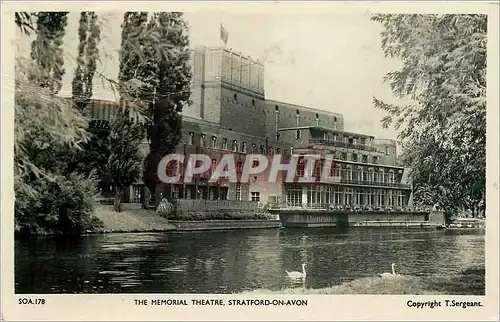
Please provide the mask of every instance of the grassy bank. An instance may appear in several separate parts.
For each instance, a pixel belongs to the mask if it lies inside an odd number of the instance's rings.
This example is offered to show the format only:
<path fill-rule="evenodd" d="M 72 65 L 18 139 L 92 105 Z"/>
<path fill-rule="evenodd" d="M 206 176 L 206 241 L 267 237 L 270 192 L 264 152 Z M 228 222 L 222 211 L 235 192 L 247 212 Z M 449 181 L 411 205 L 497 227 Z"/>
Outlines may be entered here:
<path fill-rule="evenodd" d="M 95 215 L 102 223 L 102 228 L 97 229 L 91 233 L 122 232 L 158 232 L 163 231 L 184 230 L 169 222 L 170 221 L 197 222 L 195 221 L 209 223 L 215 221 L 230 221 L 234 220 L 239 221 L 275 219 L 268 215 L 260 213 L 254 213 L 236 212 L 232 213 L 224 211 L 198 212 L 169 215 L 167 219 L 159 215 L 154 210 L 136 209 L 127 209 L 118 213 L 114 211 L 112 206 L 101 205 L 96 207 L 95 211 Z M 221 225 L 227 229 L 231 229 L 234 223 L 227 227 Z M 202 227 L 204 230 L 209 228 Z"/>
<path fill-rule="evenodd" d="M 168 220 L 156 214 L 154 210 L 136 209 L 130 209 L 124 210 L 118 213 L 113 210 L 113 206 L 101 205 L 96 207 L 94 215 L 102 222 L 102 228 L 97 230 L 96 232 L 138 232 L 164 231 L 174 230 L 175 226 L 168 223 Z"/>
<path fill-rule="evenodd" d="M 357 279 L 343 284 L 321 289 L 310 289 L 301 287 L 293 288 L 289 288 L 277 291 L 273 291 L 265 289 L 260 289 L 248 292 L 244 292 L 244 294 L 258 293 L 267 294 L 299 294 L 310 295 L 327 294 L 350 295 L 358 295 L 362 294 L 371 295 L 472 295 L 485 295 L 485 270 L 477 268 L 469 268 L 457 276 L 445 277 L 436 277 L 402 276 L 386 278 L 376 277 L 369 277 Z"/>

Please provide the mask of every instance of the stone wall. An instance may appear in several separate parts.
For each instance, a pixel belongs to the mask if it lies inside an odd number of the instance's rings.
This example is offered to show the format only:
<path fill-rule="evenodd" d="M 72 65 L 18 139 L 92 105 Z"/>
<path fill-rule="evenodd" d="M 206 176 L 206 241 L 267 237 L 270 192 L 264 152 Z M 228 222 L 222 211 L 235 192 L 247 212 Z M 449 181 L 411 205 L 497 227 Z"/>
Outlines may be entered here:
<path fill-rule="evenodd" d="M 353 214 L 349 214 L 348 217 L 349 223 L 353 222 L 366 221 L 408 221 L 429 221 L 429 215 L 422 213 L 386 213 L 366 214 L 368 213 L 362 214 L 355 213 Z"/>
<path fill-rule="evenodd" d="M 254 229 L 275 228 L 279 228 L 281 225 L 280 221 L 276 220 L 214 220 L 212 221 L 169 221 L 169 224 L 175 226 L 177 231 L 190 231 L 213 230 L 218 230 L 241 229 Z"/>
<path fill-rule="evenodd" d="M 445 224 L 445 217 L 444 212 L 440 211 L 433 211 L 435 212 L 431 212 L 430 216 L 429 221 L 434 224 L 443 225 Z"/>

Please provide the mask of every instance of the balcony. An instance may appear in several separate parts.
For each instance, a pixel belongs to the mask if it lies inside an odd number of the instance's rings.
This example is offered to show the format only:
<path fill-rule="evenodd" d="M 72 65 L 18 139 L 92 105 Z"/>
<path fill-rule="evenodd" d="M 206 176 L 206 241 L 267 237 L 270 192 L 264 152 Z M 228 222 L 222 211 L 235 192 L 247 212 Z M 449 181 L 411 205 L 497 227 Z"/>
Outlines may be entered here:
<path fill-rule="evenodd" d="M 353 185 L 374 186 L 405 189 L 411 189 L 411 187 L 409 184 L 395 183 L 384 182 L 360 180 L 350 180 L 343 178 L 341 178 L 339 184 Z"/>
<path fill-rule="evenodd" d="M 354 149 L 369 151 L 370 151 L 374 152 L 378 150 L 374 147 L 367 145 L 356 144 L 352 144 L 335 140 L 318 138 L 312 138 L 308 141 L 311 143 L 319 144 L 337 147 L 343 148 Z"/>

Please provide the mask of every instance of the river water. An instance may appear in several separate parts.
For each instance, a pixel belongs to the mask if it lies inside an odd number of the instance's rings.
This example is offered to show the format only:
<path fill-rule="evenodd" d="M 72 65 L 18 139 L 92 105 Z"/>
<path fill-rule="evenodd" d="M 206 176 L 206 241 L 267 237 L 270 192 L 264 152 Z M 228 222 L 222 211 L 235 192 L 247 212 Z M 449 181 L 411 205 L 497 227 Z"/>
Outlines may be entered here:
<path fill-rule="evenodd" d="M 441 275 L 453 276 L 470 267 L 484 268 L 485 262 L 484 231 L 399 230 L 379 228 L 352 228 L 347 230 L 329 229 L 276 229 L 165 233 L 109 234 L 57 240 L 50 238 L 16 241 L 15 248 L 15 293 L 230 293 L 263 288 L 277 290 L 291 286 L 284 270 L 300 271 L 303 263 L 307 263 L 307 288 L 320 288 L 336 285 L 361 277 L 374 276 L 382 272 L 390 272 L 392 262 L 396 263 L 397 273 L 408 275 Z"/>

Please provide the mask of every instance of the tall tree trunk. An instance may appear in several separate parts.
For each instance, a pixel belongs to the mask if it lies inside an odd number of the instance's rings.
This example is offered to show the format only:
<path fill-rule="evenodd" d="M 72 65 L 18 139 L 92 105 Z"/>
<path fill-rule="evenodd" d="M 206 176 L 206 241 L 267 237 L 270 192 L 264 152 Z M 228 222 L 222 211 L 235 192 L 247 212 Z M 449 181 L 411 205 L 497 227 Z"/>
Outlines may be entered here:
<path fill-rule="evenodd" d="M 143 209 L 149 209 L 150 199 L 151 193 L 150 189 L 146 186 L 144 188 L 144 192 L 143 203 L 142 205 Z"/>
<path fill-rule="evenodd" d="M 114 208 L 115 212 L 121 212 L 121 199 L 122 187 L 115 187 L 114 205 Z"/>

